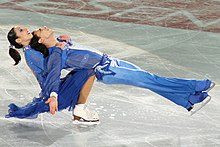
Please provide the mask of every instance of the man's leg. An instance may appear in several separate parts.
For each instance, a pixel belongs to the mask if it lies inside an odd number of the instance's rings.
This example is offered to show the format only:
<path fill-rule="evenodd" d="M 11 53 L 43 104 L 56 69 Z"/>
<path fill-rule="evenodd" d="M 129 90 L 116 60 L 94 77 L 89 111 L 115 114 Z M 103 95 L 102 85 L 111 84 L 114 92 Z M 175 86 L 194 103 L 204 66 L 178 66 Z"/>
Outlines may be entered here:
<path fill-rule="evenodd" d="M 118 64 L 110 64 L 109 70 L 115 73 L 114 75 L 104 75 L 103 78 L 102 82 L 108 84 L 122 84 L 145 88 L 150 90 L 174 102 L 175 103 L 184 107 L 187 109 L 188 107 L 188 99 L 190 95 L 195 93 L 198 89 L 200 91 L 208 89 L 210 85 L 211 81 L 209 80 L 189 80 L 185 79 L 171 78 L 161 77 L 140 69 L 132 64 L 128 62 L 120 60 L 115 61 L 114 59 L 112 62 L 116 62 Z"/>

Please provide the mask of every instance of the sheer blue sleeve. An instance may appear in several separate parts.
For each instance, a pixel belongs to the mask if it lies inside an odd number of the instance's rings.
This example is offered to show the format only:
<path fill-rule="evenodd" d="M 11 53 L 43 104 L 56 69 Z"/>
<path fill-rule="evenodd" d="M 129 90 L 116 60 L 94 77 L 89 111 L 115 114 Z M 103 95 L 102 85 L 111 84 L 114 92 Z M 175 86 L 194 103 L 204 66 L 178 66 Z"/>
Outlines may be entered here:
<path fill-rule="evenodd" d="M 63 40 L 58 37 L 57 40 L 60 42 L 65 42 L 70 46 L 74 45 L 72 44 L 74 43 L 70 40 L 71 41 L 65 40 Z"/>
<path fill-rule="evenodd" d="M 57 92 L 55 93 L 59 94 L 60 78 L 62 67 L 62 50 L 60 48 L 54 47 L 49 49 L 51 49 L 50 55 L 46 58 L 46 65 L 47 73 L 48 73 L 43 85 L 45 86 L 43 87 L 46 95 L 48 96 L 52 93 L 50 92 Z"/>
<path fill-rule="evenodd" d="M 25 49 L 24 51 L 26 62 L 29 67 L 30 68 L 37 79 L 38 82 L 42 90 L 42 84 L 44 77 L 45 79 L 44 74 L 44 59 L 43 55 L 39 52 L 36 51 L 32 49 Z"/>

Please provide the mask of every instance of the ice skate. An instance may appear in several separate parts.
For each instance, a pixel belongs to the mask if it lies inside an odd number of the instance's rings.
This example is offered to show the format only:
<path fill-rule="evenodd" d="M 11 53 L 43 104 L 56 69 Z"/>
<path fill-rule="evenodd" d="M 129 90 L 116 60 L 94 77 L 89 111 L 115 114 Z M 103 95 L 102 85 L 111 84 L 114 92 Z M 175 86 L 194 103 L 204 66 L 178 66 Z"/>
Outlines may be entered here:
<path fill-rule="evenodd" d="M 209 88 L 209 89 L 206 90 L 206 92 L 208 92 L 212 89 L 214 88 L 215 84 L 215 82 L 212 82 Z"/>
<path fill-rule="evenodd" d="M 76 124 L 82 124 L 91 125 L 95 125 L 100 123 L 99 121 L 99 117 L 97 113 L 94 111 L 89 110 L 86 106 L 87 105 L 76 105 L 73 111 L 73 123 Z"/>
<path fill-rule="evenodd" d="M 208 103 L 210 102 L 211 98 L 211 96 L 207 96 L 207 98 L 206 98 L 201 102 L 193 105 L 192 109 L 189 111 L 191 116 L 201 109 L 202 108 Z"/>
<path fill-rule="evenodd" d="M 80 125 L 92 126 L 93 125 L 99 125 L 100 123 L 99 119 L 98 121 L 87 121 L 81 118 L 79 120 L 75 119 L 75 121 L 73 118 L 73 124 Z"/>

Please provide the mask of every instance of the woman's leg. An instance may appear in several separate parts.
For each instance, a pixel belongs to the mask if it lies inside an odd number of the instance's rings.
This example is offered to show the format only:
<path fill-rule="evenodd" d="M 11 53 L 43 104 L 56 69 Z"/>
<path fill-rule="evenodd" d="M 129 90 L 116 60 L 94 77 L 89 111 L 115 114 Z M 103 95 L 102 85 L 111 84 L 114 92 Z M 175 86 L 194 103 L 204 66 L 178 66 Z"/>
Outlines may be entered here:
<path fill-rule="evenodd" d="M 83 86 L 80 92 L 79 98 L 77 104 L 76 106 L 75 104 L 75 107 L 73 111 L 74 120 L 80 120 L 82 118 L 86 121 L 91 121 L 95 122 L 94 121 L 98 122 L 99 121 L 99 117 L 97 113 L 88 109 L 85 105 L 87 101 L 88 97 L 89 94 L 92 88 L 94 81 L 95 77 L 94 75 L 90 77 Z"/>
<path fill-rule="evenodd" d="M 77 104 L 85 104 L 87 100 L 89 94 L 92 88 L 95 78 L 95 76 L 91 76 L 86 82 L 82 88 L 80 92 L 79 98 Z"/>

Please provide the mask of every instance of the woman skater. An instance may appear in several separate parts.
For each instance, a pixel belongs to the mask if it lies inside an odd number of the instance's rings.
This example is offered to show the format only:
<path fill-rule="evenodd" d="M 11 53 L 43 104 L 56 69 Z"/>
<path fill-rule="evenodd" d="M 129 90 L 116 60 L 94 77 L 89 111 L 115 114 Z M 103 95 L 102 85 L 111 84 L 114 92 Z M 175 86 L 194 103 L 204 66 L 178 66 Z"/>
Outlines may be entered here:
<path fill-rule="evenodd" d="M 48 112 L 50 111 L 51 114 L 55 114 L 55 111 L 62 110 L 69 107 L 69 109 L 75 108 L 76 115 L 74 118 L 81 121 L 90 122 L 98 122 L 99 118 L 97 113 L 88 109 L 85 105 L 88 96 L 93 84 L 94 78 L 94 70 L 88 70 L 72 71 L 65 77 L 61 79 L 55 81 L 50 75 L 46 69 L 44 64 L 45 56 L 50 54 L 47 51 L 43 50 L 39 52 L 32 49 L 28 46 L 33 36 L 27 28 L 18 26 L 11 29 L 8 34 L 8 39 L 11 45 L 9 51 L 10 56 L 15 60 L 15 66 L 20 62 L 21 58 L 20 54 L 13 48 L 24 48 L 24 53 L 26 61 L 29 67 L 33 72 L 36 77 L 39 84 L 41 88 L 41 93 L 39 98 L 34 98 L 33 102 L 29 103 L 23 107 L 19 107 L 14 104 L 13 103 L 9 105 L 9 114 L 5 117 L 30 118 L 36 118 L 39 113 Z M 59 85 L 51 92 L 51 86 L 54 84 Z M 52 68 L 53 64 L 48 61 L 47 68 Z M 59 44 L 61 48 L 63 44 Z"/>

